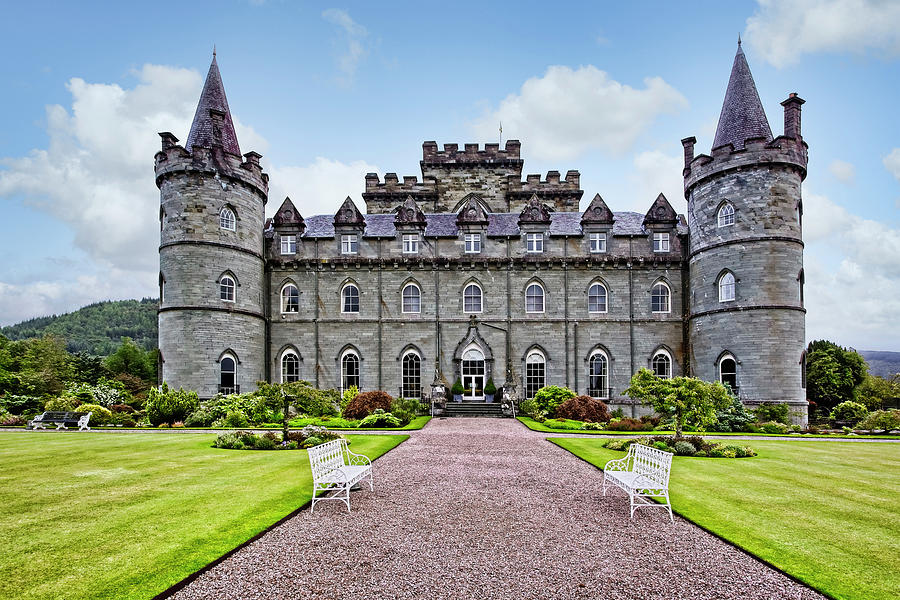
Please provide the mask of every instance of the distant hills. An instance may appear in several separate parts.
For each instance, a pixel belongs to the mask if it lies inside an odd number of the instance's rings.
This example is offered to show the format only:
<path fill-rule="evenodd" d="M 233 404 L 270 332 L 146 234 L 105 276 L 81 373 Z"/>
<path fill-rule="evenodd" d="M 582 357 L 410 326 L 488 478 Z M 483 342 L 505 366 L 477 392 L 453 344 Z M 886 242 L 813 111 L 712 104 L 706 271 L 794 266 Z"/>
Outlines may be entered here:
<path fill-rule="evenodd" d="M 155 349 L 158 345 L 157 314 L 158 299 L 145 298 L 141 300 L 109 301 L 92 304 L 70 313 L 32 319 L 0 329 L 1 334 L 12 340 L 18 340 L 51 334 L 65 339 L 69 352 L 84 352 L 105 357 L 115 351 L 123 337 L 129 337 L 143 349 Z"/>
<path fill-rule="evenodd" d="M 888 378 L 896 374 L 900 373 L 900 352 L 878 351 L 859 351 L 869 365 L 869 372 L 873 375 L 877 375 Z"/>

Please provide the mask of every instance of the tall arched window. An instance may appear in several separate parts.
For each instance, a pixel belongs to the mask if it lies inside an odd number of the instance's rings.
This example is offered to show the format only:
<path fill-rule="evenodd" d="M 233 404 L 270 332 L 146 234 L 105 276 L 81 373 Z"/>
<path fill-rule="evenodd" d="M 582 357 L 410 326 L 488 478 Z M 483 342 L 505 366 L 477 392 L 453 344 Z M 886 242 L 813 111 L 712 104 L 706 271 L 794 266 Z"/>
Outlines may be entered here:
<path fill-rule="evenodd" d="M 409 351 L 402 357 L 402 378 L 401 395 L 405 398 L 421 398 L 421 357 L 414 351 Z"/>
<path fill-rule="evenodd" d="M 464 299 L 464 312 L 469 313 L 479 313 L 483 311 L 482 294 L 482 290 L 476 283 L 470 283 L 465 287 L 463 301 Z"/>
<path fill-rule="evenodd" d="M 299 312 L 299 289 L 293 284 L 290 283 L 283 286 L 281 293 L 281 313 L 294 313 Z"/>
<path fill-rule="evenodd" d="M 609 393 L 608 358 L 604 352 L 600 350 L 596 350 L 590 357 L 588 363 L 588 395 L 597 398 L 609 398 Z"/>
<path fill-rule="evenodd" d="M 735 221 L 735 212 L 734 208 L 730 203 L 726 202 L 718 209 L 718 227 L 724 227 L 733 225 Z"/>
<path fill-rule="evenodd" d="M 601 283 L 597 282 L 590 285 L 588 293 L 588 309 L 589 313 L 605 313 L 608 311 L 607 298 L 607 288 Z"/>
<path fill-rule="evenodd" d="M 527 286 L 525 296 L 525 308 L 527 313 L 543 313 L 545 305 L 544 300 L 544 289 L 539 283 L 532 283 Z"/>
<path fill-rule="evenodd" d="M 360 296 L 358 287 L 353 284 L 346 284 L 342 290 L 342 313 L 359 313 L 360 309 Z"/>
<path fill-rule="evenodd" d="M 736 360 L 731 354 L 725 354 L 720 358 L 718 367 L 719 375 L 719 380 L 722 384 L 730 387 L 732 391 L 736 394 L 738 391 L 736 368 Z"/>
<path fill-rule="evenodd" d="M 344 353 L 341 359 L 341 393 L 353 386 L 360 388 L 360 357 L 353 351 L 351 350 Z"/>
<path fill-rule="evenodd" d="M 671 312 L 670 293 L 670 289 L 665 283 L 659 282 L 654 285 L 651 292 L 651 310 L 655 313 L 667 313 Z"/>
<path fill-rule="evenodd" d="M 228 207 L 223 207 L 220 212 L 220 228 L 225 230 L 236 231 L 236 219 L 234 211 Z"/>
<path fill-rule="evenodd" d="M 421 291 L 417 284 L 409 283 L 402 289 L 402 313 L 421 313 Z"/>
<path fill-rule="evenodd" d="M 236 286 L 235 281 L 230 275 L 223 275 L 219 280 L 220 299 L 224 301 L 231 302 L 235 302 L 235 290 Z"/>
<path fill-rule="evenodd" d="M 799 298 L 801 306 L 805 305 L 804 304 L 804 294 L 805 274 L 802 268 L 798 276 L 799 292 Z"/>
<path fill-rule="evenodd" d="M 220 372 L 219 393 L 226 394 L 239 393 L 239 389 L 236 383 L 236 360 L 232 355 L 225 354 L 220 361 Z"/>
<path fill-rule="evenodd" d="M 287 350 L 282 354 L 281 367 L 281 379 L 282 383 L 295 382 L 300 380 L 300 361 L 298 355 L 293 350 Z"/>
<path fill-rule="evenodd" d="M 653 357 L 651 363 L 652 370 L 656 376 L 667 379 L 672 377 L 672 360 L 666 351 L 659 350 Z"/>
<path fill-rule="evenodd" d="M 735 300 L 735 276 L 730 272 L 726 272 L 719 278 L 718 289 L 719 302 L 727 302 Z"/>
<path fill-rule="evenodd" d="M 537 350 L 533 350 L 526 356 L 525 373 L 525 394 L 526 398 L 533 398 L 536 392 L 540 389 L 546 386 L 546 360 L 544 354 Z"/>

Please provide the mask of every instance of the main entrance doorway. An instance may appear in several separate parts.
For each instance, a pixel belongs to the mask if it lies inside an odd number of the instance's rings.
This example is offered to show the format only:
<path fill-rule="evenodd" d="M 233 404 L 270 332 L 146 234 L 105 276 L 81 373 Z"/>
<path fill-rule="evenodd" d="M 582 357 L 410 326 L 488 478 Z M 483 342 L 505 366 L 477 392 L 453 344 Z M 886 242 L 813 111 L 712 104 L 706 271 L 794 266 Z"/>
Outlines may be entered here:
<path fill-rule="evenodd" d="M 461 370 L 462 372 L 462 384 L 465 389 L 463 401 L 480 401 L 484 399 L 485 371 L 485 360 L 484 355 L 478 348 L 471 348 L 463 354 Z"/>

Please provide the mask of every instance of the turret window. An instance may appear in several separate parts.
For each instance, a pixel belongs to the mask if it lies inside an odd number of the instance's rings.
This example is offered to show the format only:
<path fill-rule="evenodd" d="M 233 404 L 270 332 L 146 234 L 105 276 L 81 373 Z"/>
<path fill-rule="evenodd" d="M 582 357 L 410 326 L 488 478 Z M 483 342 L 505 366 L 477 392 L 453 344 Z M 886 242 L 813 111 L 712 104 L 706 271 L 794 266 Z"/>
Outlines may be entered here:
<path fill-rule="evenodd" d="M 670 250 L 670 242 L 669 233 L 665 232 L 661 233 L 657 232 L 653 234 L 653 251 L 658 253 L 669 252 Z"/>
<path fill-rule="evenodd" d="M 236 286 L 233 278 L 225 274 L 219 281 L 220 295 L 220 300 L 228 302 L 235 302 L 235 290 Z"/>
<path fill-rule="evenodd" d="M 544 295 L 544 289 L 539 283 L 532 283 L 526 287 L 525 301 L 526 313 L 543 313 L 545 309 Z"/>
<path fill-rule="evenodd" d="M 282 255 L 296 254 L 297 250 L 297 239 L 296 235 L 281 235 L 281 248 L 280 250 Z"/>
<path fill-rule="evenodd" d="M 231 231 L 236 231 L 236 219 L 234 211 L 228 207 L 224 207 L 220 212 L 220 228 Z"/>
<path fill-rule="evenodd" d="M 654 285 L 651 291 L 651 309 L 653 313 L 671 313 L 670 291 L 669 287 L 664 283 L 661 282 Z"/>
<path fill-rule="evenodd" d="M 342 313 L 360 313 L 360 296 L 358 287 L 353 284 L 346 284 L 342 290 Z"/>
<path fill-rule="evenodd" d="M 719 277 L 718 290 L 719 302 L 730 302 L 735 300 L 735 276 L 730 272 L 726 272 Z"/>
<path fill-rule="evenodd" d="M 236 383 L 236 361 L 234 357 L 230 355 L 224 355 L 220 361 L 220 372 L 219 393 L 228 394 L 238 393 L 239 389 Z"/>
<path fill-rule="evenodd" d="M 720 358 L 718 367 L 719 375 L 719 381 L 728 387 L 736 394 L 738 391 L 736 362 L 735 358 L 730 354 L 726 354 Z"/>
<path fill-rule="evenodd" d="M 667 379 L 672 377 L 672 361 L 667 352 L 660 350 L 653 357 L 651 361 L 651 368 L 654 374 L 658 377 Z"/>
<path fill-rule="evenodd" d="M 588 309 L 589 313 L 605 313 L 608 311 L 607 296 L 607 288 L 601 283 L 597 282 L 592 284 L 589 288 L 588 295 Z"/>
<path fill-rule="evenodd" d="M 293 350 L 286 350 L 282 356 L 281 365 L 281 379 L 282 383 L 296 382 L 300 380 L 300 361 L 298 356 Z"/>
<path fill-rule="evenodd" d="M 299 290 L 294 284 L 287 284 L 282 288 L 281 295 L 281 313 L 295 313 L 299 312 Z"/>
<path fill-rule="evenodd" d="M 405 286 L 402 291 L 402 313 L 408 313 L 417 314 L 421 312 L 421 290 L 416 284 L 410 283 Z"/>
<path fill-rule="evenodd" d="M 463 309 L 465 313 L 481 313 L 483 309 L 482 296 L 482 290 L 477 284 L 471 283 L 465 287 L 463 297 Z"/>
<path fill-rule="evenodd" d="M 735 221 L 735 212 L 734 208 L 731 204 L 726 202 L 718 209 L 718 228 L 734 225 Z"/>

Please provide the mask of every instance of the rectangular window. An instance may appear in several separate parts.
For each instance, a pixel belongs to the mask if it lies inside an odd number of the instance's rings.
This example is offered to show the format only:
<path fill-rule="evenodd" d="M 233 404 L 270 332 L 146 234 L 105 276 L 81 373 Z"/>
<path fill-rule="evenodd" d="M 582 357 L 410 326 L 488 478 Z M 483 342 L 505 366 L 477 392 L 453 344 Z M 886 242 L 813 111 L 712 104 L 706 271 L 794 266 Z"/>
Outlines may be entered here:
<path fill-rule="evenodd" d="M 544 248 L 544 239 L 542 233 L 528 233 L 526 236 L 526 251 L 529 253 L 542 253 Z"/>
<path fill-rule="evenodd" d="M 419 251 L 419 234 L 405 234 L 402 236 L 403 248 L 403 254 L 417 254 Z"/>
<path fill-rule="evenodd" d="M 358 235 L 341 235 L 341 254 L 358 254 Z"/>
<path fill-rule="evenodd" d="M 297 241 L 295 235 L 281 235 L 281 254 L 284 255 L 291 254 L 295 254 L 297 250 Z"/>
<path fill-rule="evenodd" d="M 470 234 L 465 234 L 465 253 L 480 253 L 482 246 L 481 233 L 472 233 Z"/>
<path fill-rule="evenodd" d="M 670 250 L 669 233 L 653 233 L 653 252 L 669 252 Z"/>
<path fill-rule="evenodd" d="M 590 245 L 590 253 L 601 253 L 606 252 L 606 233 L 592 233 L 589 235 Z"/>

